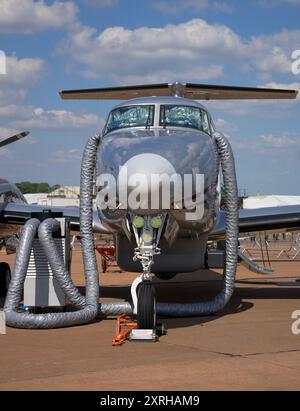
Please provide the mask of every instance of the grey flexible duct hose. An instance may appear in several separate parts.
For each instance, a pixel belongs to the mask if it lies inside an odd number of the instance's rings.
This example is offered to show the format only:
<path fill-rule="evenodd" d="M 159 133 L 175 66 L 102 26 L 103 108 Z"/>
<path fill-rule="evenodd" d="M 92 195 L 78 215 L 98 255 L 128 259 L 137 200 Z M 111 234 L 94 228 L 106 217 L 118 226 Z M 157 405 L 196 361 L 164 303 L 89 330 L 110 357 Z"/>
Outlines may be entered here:
<path fill-rule="evenodd" d="M 36 219 L 31 219 L 25 224 L 21 235 L 14 269 L 4 308 L 6 321 L 7 325 L 18 328 L 51 328 L 72 326 L 86 323 L 94 319 L 98 312 L 93 306 L 86 304 L 84 308 L 79 311 L 60 313 L 36 314 L 21 313 L 17 312 L 22 296 L 22 292 L 27 270 L 33 241 L 36 235 L 40 222 Z"/>
<path fill-rule="evenodd" d="M 30 220 L 25 224 L 21 238 L 15 266 L 4 309 L 5 311 L 7 325 L 19 328 L 50 328 L 63 327 L 87 323 L 93 320 L 99 314 L 99 285 L 98 272 L 94 248 L 92 221 L 93 210 L 92 205 L 92 194 L 93 186 L 92 181 L 95 164 L 97 148 L 100 137 L 96 135 L 88 141 L 85 149 L 82 162 L 81 177 L 81 187 L 82 189 L 80 207 L 80 224 L 83 247 L 83 259 L 85 271 L 86 287 L 86 295 L 84 308 L 74 312 L 39 314 L 21 314 L 16 311 L 21 299 L 22 290 L 25 279 L 32 246 L 32 243 L 39 225 L 39 220 Z M 68 295 L 70 299 L 78 305 L 82 306 L 83 301 L 79 293 L 71 293 L 75 290 L 70 285 L 71 278 L 61 265 L 62 262 L 58 254 L 58 258 L 51 262 L 54 269 L 53 273 Z M 46 225 L 43 225 L 40 231 L 41 239 L 45 233 Z M 88 247 L 92 247 L 92 254 L 87 251 Z M 52 247 L 52 252 L 55 252 L 56 247 Z M 51 251 L 51 242 L 50 240 L 49 246 Z M 53 241 L 52 246 L 55 245 Z"/>
<path fill-rule="evenodd" d="M 38 229 L 38 236 L 42 247 L 55 277 L 68 300 L 72 304 L 77 308 L 83 308 L 85 305 L 85 298 L 80 294 L 78 290 L 74 285 L 69 272 L 66 269 L 65 264 L 60 254 L 53 238 L 52 233 L 57 231 L 60 227 L 60 223 L 53 218 L 48 218 L 41 223 Z"/>
<path fill-rule="evenodd" d="M 20 240 L 15 266 L 4 309 L 6 314 L 6 321 L 7 325 L 18 328 L 50 328 L 63 327 L 82 324 L 90 322 L 99 314 L 104 316 L 126 314 L 132 313 L 132 307 L 130 303 L 122 302 L 99 304 L 99 277 L 97 263 L 94 248 L 93 225 L 93 176 L 95 168 L 97 150 L 101 136 L 97 135 L 91 138 L 86 145 L 82 161 L 81 176 L 80 221 L 80 232 L 82 240 L 82 249 L 86 286 L 86 297 L 82 296 L 74 285 L 59 253 L 52 235 L 59 227 L 59 223 L 54 219 L 47 219 L 41 223 L 36 219 L 29 220 L 24 226 Z M 54 275 L 69 301 L 80 310 L 72 312 L 40 314 L 26 314 L 17 312 L 21 299 L 33 241 L 38 230 L 39 238 Z"/>
<path fill-rule="evenodd" d="M 234 290 L 236 269 L 237 265 L 238 241 L 238 218 L 237 187 L 234 158 L 229 142 L 221 133 L 214 133 L 213 137 L 217 144 L 222 170 L 225 187 L 226 221 L 226 256 L 222 290 L 211 301 L 185 304 L 161 303 L 157 303 L 157 313 L 161 315 L 173 317 L 200 316 L 213 314 L 223 309 L 230 299 Z"/>
<path fill-rule="evenodd" d="M 36 219 L 31 219 L 25 224 L 21 235 L 14 269 L 4 308 L 6 321 L 7 325 L 18 328 L 46 328 L 63 327 L 85 323 L 91 320 L 95 317 L 95 312 L 94 314 L 88 305 L 82 310 L 73 312 L 63 313 L 35 314 L 21 313 L 17 312 L 22 296 L 23 287 L 26 276 L 31 250 L 33 241 L 36 235 L 40 222 Z"/>
<path fill-rule="evenodd" d="M 30 219 L 23 228 L 20 238 L 16 257 L 15 266 L 8 291 L 4 307 L 5 316 L 7 325 L 19 327 L 24 315 L 17 312 L 22 296 L 24 282 L 25 280 L 33 242 L 40 223 L 38 219 Z"/>
<path fill-rule="evenodd" d="M 85 297 L 81 295 L 72 280 L 70 275 L 66 269 L 63 261 L 57 249 L 52 233 L 58 230 L 60 226 L 57 220 L 50 218 L 42 222 L 39 228 L 39 239 L 52 270 L 56 278 L 70 303 L 72 303 L 75 307 L 80 308 L 85 305 Z M 99 313 L 104 316 L 112 315 L 131 314 L 132 312 L 132 308 L 130 304 L 125 302 L 113 302 L 111 303 L 105 303 L 99 304 Z"/>

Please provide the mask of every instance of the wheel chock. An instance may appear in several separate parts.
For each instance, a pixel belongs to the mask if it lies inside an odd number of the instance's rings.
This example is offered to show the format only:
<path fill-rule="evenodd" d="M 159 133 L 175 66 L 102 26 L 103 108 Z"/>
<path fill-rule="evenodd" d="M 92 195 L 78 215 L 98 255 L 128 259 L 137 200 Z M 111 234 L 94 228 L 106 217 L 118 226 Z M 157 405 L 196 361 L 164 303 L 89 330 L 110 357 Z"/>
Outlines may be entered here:
<path fill-rule="evenodd" d="M 126 317 L 126 314 L 121 314 L 117 319 L 117 323 L 116 332 L 114 337 L 112 341 L 112 345 L 115 346 L 119 346 L 123 344 L 128 338 L 131 331 L 137 328 L 137 322 L 132 320 L 128 320 Z"/>
<path fill-rule="evenodd" d="M 147 329 L 138 329 L 137 321 L 127 318 L 125 314 L 121 314 L 117 319 L 116 333 L 112 341 L 112 346 L 121 346 L 126 340 L 133 341 L 145 341 L 154 342 L 158 340 L 158 337 L 167 334 L 163 324 L 157 324 L 157 330 Z"/>

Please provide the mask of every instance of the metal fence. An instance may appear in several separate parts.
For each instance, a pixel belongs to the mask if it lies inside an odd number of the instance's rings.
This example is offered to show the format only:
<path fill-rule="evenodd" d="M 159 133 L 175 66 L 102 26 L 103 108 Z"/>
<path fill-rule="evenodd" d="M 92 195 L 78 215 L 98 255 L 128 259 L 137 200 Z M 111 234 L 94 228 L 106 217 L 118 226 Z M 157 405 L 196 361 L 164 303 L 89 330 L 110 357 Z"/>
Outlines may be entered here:
<path fill-rule="evenodd" d="M 240 238 L 240 251 L 253 260 L 260 261 L 266 260 L 275 261 L 300 261 L 300 232 L 289 232 L 291 233 L 286 233 L 267 235 L 263 233 L 255 237 Z"/>

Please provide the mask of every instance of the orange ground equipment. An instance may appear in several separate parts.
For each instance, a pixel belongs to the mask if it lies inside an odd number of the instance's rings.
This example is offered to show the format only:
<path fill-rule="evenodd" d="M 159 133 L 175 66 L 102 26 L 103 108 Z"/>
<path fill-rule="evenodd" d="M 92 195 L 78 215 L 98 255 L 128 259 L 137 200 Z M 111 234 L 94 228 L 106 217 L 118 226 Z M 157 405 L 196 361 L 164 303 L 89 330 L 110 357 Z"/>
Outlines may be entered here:
<path fill-rule="evenodd" d="M 112 240 L 101 240 L 96 243 L 95 246 L 96 251 L 101 255 L 101 259 L 102 271 L 104 273 L 107 271 L 108 267 L 118 267 L 116 263 L 115 254 L 115 246 Z M 118 271 L 122 272 L 123 271 L 119 269 Z"/>
<path fill-rule="evenodd" d="M 132 330 L 137 328 L 137 322 L 132 320 L 133 319 L 127 319 L 125 314 L 123 314 L 118 317 L 117 322 L 117 326 L 115 335 L 112 341 L 112 345 L 115 346 L 119 346 L 123 344 L 128 338 Z"/>
<path fill-rule="evenodd" d="M 154 342 L 158 341 L 158 337 L 165 335 L 167 332 L 163 323 L 157 323 L 156 330 L 146 329 L 139 329 L 137 321 L 132 319 L 128 319 L 124 313 L 117 318 L 117 323 L 116 332 L 114 337 L 112 341 L 112 346 L 121 346 L 126 340 L 135 341 L 141 341 Z"/>

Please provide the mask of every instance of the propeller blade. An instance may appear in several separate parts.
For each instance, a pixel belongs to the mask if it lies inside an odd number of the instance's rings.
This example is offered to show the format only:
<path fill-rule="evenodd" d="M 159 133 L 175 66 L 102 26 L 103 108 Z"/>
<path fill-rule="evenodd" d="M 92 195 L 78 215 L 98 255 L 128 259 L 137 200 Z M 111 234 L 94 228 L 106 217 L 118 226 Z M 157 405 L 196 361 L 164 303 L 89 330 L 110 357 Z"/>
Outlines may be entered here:
<path fill-rule="evenodd" d="M 0 148 L 10 144 L 19 140 L 27 136 L 30 133 L 27 131 L 25 131 L 12 136 L 0 141 Z"/>

